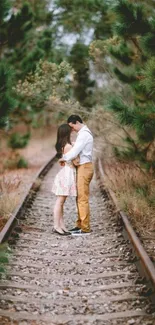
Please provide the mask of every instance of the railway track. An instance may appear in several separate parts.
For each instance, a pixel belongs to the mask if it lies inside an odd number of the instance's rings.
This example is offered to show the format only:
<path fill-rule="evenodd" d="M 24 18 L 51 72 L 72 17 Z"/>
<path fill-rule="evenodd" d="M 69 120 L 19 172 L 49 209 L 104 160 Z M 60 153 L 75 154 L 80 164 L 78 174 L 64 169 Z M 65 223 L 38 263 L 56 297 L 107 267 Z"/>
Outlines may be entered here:
<path fill-rule="evenodd" d="M 155 237 L 151 236 L 146 237 L 136 233 L 133 228 L 128 218 L 124 213 L 124 212 L 119 209 L 118 203 L 114 193 L 111 189 L 107 189 L 104 185 L 104 172 L 101 159 L 98 158 L 96 162 L 97 176 L 99 180 L 99 186 L 103 194 L 113 207 L 117 213 L 118 221 L 120 225 L 122 233 L 125 239 L 129 243 L 132 254 L 132 259 L 134 261 L 141 276 L 142 277 L 137 280 L 146 283 L 146 288 L 144 291 L 146 295 L 150 295 L 150 299 L 153 304 L 153 308 L 155 311 Z"/>
<path fill-rule="evenodd" d="M 52 211 L 55 200 L 55 196 L 51 193 L 52 181 L 58 169 L 58 164 L 52 164 L 52 166 L 42 181 L 39 191 L 27 200 L 24 208 L 20 207 L 18 212 L 20 216 L 17 229 L 10 233 L 9 226 L 5 228 L 7 234 L 2 234 L 1 241 L 8 239 L 11 251 L 5 276 L 0 280 L 0 325 L 51 325 L 55 324 L 80 325 L 130 325 L 134 324 L 145 325 L 155 325 L 155 317 L 153 313 L 147 313 L 150 309 L 150 300 L 143 294 L 145 285 L 137 282 L 138 274 L 135 264 L 131 257 L 131 252 L 117 225 L 116 217 L 112 210 L 107 207 L 106 199 L 102 195 L 94 176 L 91 186 L 90 202 L 92 215 L 91 217 L 92 233 L 88 235 L 62 237 L 53 233 L 53 224 Z M 76 207 L 74 199 L 69 198 L 65 205 L 65 218 L 68 229 L 74 225 Z"/>

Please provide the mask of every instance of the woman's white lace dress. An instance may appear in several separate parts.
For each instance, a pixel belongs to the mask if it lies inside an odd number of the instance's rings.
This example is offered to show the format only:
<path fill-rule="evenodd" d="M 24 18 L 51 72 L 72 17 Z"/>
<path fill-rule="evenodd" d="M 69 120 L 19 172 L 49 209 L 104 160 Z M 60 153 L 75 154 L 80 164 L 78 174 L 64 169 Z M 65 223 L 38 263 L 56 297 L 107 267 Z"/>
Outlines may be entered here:
<path fill-rule="evenodd" d="M 66 162 L 65 164 L 57 174 L 54 180 L 52 191 L 55 195 L 60 196 L 77 196 L 76 179 L 76 169 L 73 165 L 72 163 L 68 163 Z"/>

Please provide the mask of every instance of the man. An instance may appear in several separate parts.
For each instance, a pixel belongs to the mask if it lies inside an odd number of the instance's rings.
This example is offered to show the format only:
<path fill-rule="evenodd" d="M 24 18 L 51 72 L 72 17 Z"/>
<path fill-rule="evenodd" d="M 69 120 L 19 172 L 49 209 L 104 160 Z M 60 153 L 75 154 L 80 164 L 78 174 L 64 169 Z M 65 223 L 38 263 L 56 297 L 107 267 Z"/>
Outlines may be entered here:
<path fill-rule="evenodd" d="M 92 153 L 93 149 L 93 137 L 91 132 L 78 115 L 71 115 L 68 119 L 67 123 L 69 124 L 73 131 L 77 132 L 78 134 L 76 141 L 72 149 L 60 159 L 60 163 L 67 161 L 71 161 L 79 155 L 80 159 L 79 165 L 77 167 L 77 200 L 78 218 L 76 223 L 76 227 L 70 230 L 74 234 L 85 234 L 90 233 L 90 220 L 89 197 L 89 185 L 93 175 Z"/>

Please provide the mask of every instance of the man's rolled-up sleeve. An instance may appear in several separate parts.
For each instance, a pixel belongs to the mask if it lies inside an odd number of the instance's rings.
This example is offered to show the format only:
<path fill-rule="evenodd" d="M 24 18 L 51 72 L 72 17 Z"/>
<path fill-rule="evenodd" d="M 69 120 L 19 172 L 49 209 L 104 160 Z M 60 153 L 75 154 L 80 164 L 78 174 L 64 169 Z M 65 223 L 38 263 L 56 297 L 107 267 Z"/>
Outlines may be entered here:
<path fill-rule="evenodd" d="M 83 134 L 79 135 L 78 135 L 77 139 L 72 149 L 67 153 L 63 155 L 63 159 L 66 161 L 70 161 L 77 157 L 83 149 L 84 148 L 86 143 L 86 138 L 88 137 L 83 136 Z"/>

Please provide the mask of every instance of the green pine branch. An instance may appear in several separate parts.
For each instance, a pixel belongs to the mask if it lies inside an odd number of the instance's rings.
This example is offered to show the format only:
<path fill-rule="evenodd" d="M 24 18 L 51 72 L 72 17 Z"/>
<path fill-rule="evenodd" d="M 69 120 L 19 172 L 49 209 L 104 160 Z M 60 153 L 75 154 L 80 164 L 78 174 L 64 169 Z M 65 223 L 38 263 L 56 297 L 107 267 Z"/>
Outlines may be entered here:
<path fill-rule="evenodd" d="M 124 37 L 124 38 L 133 36 L 134 35 L 143 35 L 147 33 L 150 29 L 150 25 L 149 22 L 146 17 L 145 14 L 144 6 L 138 3 L 132 3 L 127 0 L 118 0 L 116 5 L 114 7 L 114 11 L 116 14 L 118 18 L 118 20 L 114 26 L 114 31 L 115 31 L 117 35 Z"/>
<path fill-rule="evenodd" d="M 151 57 L 147 62 L 144 69 L 141 70 L 142 80 L 141 78 L 140 83 L 146 91 L 149 96 L 150 97 L 152 98 L 155 93 L 155 57 Z"/>
<path fill-rule="evenodd" d="M 122 125 L 131 126 L 132 126 L 134 119 L 134 113 L 132 107 L 130 110 L 129 108 L 123 101 L 120 97 L 116 96 L 110 99 L 108 103 L 107 108 L 114 111 L 116 114 L 119 120 Z"/>
<path fill-rule="evenodd" d="M 136 75 L 133 75 L 132 72 L 126 73 L 128 72 L 124 73 L 119 69 L 116 67 L 114 69 L 114 73 L 116 74 L 119 79 L 120 80 L 125 83 L 130 84 L 136 81 Z"/>
<path fill-rule="evenodd" d="M 118 44 L 119 45 L 111 46 L 109 47 L 109 51 L 113 56 L 124 64 L 126 65 L 130 65 L 132 62 L 132 57 L 134 54 L 134 53 L 128 45 L 124 41 Z"/>
<path fill-rule="evenodd" d="M 151 56 L 151 55 L 155 55 L 155 30 L 154 33 L 150 32 L 148 33 L 143 37 L 142 38 L 140 42 L 144 52 L 146 53 L 144 54 Z"/>
<path fill-rule="evenodd" d="M 12 71 L 6 61 L 3 60 L 0 64 L 0 128 L 3 128 L 8 120 L 8 116 L 15 106 L 16 102 L 15 98 L 13 97 L 12 86 L 13 79 L 13 75 Z"/>
<path fill-rule="evenodd" d="M 1 0 L 0 3 L 0 25 L 2 25 L 4 21 L 4 19 L 5 19 L 9 12 L 9 10 L 11 6 L 11 2 L 8 0 Z"/>

